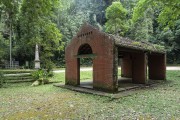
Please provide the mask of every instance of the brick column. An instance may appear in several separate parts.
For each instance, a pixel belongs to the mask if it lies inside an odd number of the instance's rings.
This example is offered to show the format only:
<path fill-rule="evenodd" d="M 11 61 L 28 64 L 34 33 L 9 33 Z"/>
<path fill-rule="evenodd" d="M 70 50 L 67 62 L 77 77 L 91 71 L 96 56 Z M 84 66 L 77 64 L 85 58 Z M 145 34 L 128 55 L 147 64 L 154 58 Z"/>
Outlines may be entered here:
<path fill-rule="evenodd" d="M 80 72 L 79 68 L 80 70 L 79 66 L 80 68 L 79 63 L 79 59 L 77 59 L 70 61 L 66 61 L 66 65 L 65 76 L 65 81 L 66 79 L 65 84 L 68 85 L 72 85 L 77 86 L 75 85 L 80 85 Z"/>
<path fill-rule="evenodd" d="M 118 90 L 118 47 L 114 46 L 114 62 L 113 66 L 114 64 L 113 69 L 113 92 L 117 92 Z"/>
<path fill-rule="evenodd" d="M 166 54 L 150 54 L 148 57 L 149 73 L 149 79 L 158 80 L 165 80 L 166 78 Z"/>
<path fill-rule="evenodd" d="M 122 59 L 121 66 L 121 77 L 126 77 L 131 78 L 132 76 L 132 62 L 131 57 L 129 53 L 125 53 Z"/>
<path fill-rule="evenodd" d="M 118 64 L 117 59 L 118 59 L 116 47 L 115 50 L 113 47 L 115 46 L 110 46 L 111 44 L 108 45 L 111 47 L 106 47 L 109 49 L 104 48 L 104 50 L 100 50 L 98 51 L 103 53 L 98 55 L 94 60 L 93 65 L 93 77 L 94 79 L 93 84 L 93 88 L 95 89 L 104 91 L 109 92 L 117 92 L 118 90 L 117 72 Z"/>
<path fill-rule="evenodd" d="M 66 48 L 65 53 L 66 68 L 65 73 L 65 84 L 67 85 L 71 85 L 76 86 L 80 84 L 80 69 L 79 71 L 80 64 L 79 66 L 80 62 L 79 59 L 74 56 L 74 51 L 70 49 L 73 49 L 73 45 L 70 45 Z"/>
<path fill-rule="evenodd" d="M 147 66 L 146 53 L 133 53 L 133 60 L 132 67 L 133 65 L 132 69 L 133 67 L 132 74 L 132 82 L 134 83 L 141 84 L 145 84 L 147 81 Z"/>

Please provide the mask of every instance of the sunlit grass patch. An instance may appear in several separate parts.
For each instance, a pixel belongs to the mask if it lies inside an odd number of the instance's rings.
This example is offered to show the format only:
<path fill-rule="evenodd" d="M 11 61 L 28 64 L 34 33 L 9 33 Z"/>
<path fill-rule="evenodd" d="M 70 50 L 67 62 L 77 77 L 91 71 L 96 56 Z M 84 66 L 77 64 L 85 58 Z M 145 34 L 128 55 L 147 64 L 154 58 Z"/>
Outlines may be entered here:
<path fill-rule="evenodd" d="M 54 73 L 53 79 L 52 77 L 51 80 L 53 82 L 65 82 L 65 72 L 60 72 L 62 73 Z M 93 79 L 92 78 L 93 74 L 92 71 L 81 71 L 81 80 L 84 80 L 82 81 L 87 80 Z M 121 72 L 119 68 L 118 72 L 118 76 L 120 76 Z"/>

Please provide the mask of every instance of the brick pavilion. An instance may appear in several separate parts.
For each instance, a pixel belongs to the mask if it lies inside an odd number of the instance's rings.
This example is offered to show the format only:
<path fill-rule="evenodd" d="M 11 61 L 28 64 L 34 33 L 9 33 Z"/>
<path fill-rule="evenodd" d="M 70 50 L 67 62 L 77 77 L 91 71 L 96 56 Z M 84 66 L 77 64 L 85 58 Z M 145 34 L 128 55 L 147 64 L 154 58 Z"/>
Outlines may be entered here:
<path fill-rule="evenodd" d="M 158 45 L 153 44 L 146 42 L 139 42 L 130 40 L 130 39 L 104 33 L 90 25 L 85 23 L 77 34 L 68 45 L 65 52 L 66 69 L 65 76 L 65 85 L 80 86 L 80 58 L 93 58 L 93 80 L 92 85 L 93 89 L 110 92 L 117 92 L 119 87 L 118 76 L 118 62 L 121 58 L 121 77 L 131 78 L 132 83 L 139 84 L 146 84 L 150 80 L 166 80 L 166 53 L 163 47 Z"/>

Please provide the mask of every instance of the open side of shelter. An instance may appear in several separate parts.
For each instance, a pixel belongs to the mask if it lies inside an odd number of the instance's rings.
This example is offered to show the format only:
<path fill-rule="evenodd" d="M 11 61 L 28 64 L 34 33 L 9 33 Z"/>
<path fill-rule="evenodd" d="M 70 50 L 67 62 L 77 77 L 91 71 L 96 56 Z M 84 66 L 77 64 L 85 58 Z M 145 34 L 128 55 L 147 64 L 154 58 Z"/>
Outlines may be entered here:
<path fill-rule="evenodd" d="M 65 55 L 66 64 L 65 83 L 67 85 L 77 86 L 81 86 L 80 77 L 80 58 L 92 58 L 93 64 L 93 79 L 91 85 L 92 88 L 95 89 L 110 92 L 117 92 L 122 83 L 118 79 L 118 62 L 121 58 L 121 77 L 126 78 L 130 78 L 132 79 L 127 79 L 133 83 L 138 84 L 147 84 L 149 81 L 149 79 L 158 80 L 166 80 L 166 53 L 162 47 L 145 42 L 136 42 L 129 39 L 117 36 L 107 34 L 102 32 L 90 25 L 86 23 L 72 40 L 66 48 Z M 147 76 L 148 73 L 148 78 Z"/>

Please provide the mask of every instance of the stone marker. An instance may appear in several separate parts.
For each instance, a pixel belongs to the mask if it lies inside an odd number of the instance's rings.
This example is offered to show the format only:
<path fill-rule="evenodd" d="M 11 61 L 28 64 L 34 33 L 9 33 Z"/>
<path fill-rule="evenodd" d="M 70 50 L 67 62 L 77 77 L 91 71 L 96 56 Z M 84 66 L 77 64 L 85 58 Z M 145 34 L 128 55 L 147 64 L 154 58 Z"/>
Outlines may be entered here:
<path fill-rule="evenodd" d="M 35 69 L 40 69 L 40 65 L 39 52 L 38 45 L 36 43 L 35 54 Z"/>

